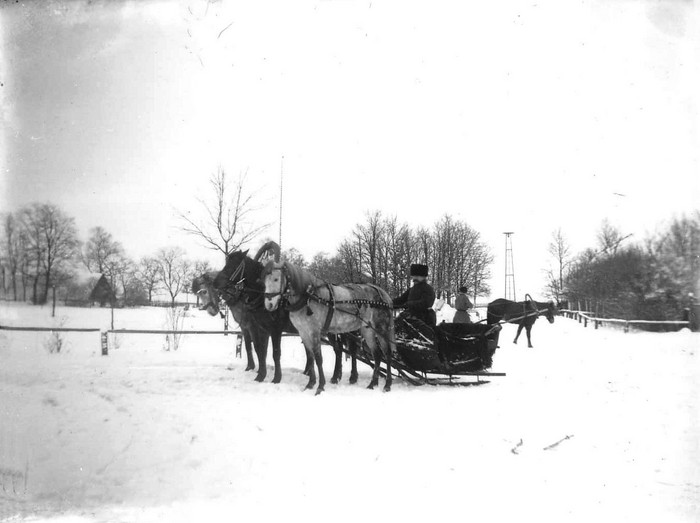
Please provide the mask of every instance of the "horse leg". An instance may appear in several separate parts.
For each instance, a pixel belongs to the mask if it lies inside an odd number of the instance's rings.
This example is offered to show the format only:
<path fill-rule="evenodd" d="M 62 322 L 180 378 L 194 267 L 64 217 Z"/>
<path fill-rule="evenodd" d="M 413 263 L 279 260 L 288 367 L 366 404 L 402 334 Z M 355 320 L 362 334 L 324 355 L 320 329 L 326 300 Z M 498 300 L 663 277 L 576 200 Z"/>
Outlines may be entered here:
<path fill-rule="evenodd" d="M 393 378 L 392 373 L 392 346 L 389 334 L 385 332 L 383 336 L 378 336 L 378 343 L 385 358 L 387 363 L 387 373 L 385 383 L 384 392 L 390 392 Z"/>
<path fill-rule="evenodd" d="M 528 324 L 527 326 L 526 324 L 526 332 L 528 343 L 528 348 L 533 348 L 532 344 L 531 343 L 531 332 L 532 324 Z"/>
<path fill-rule="evenodd" d="M 307 364 L 304 374 L 309 375 L 309 380 L 304 390 L 312 389 L 315 385 L 317 380 L 314 365 L 313 366 L 314 358 L 313 347 L 311 343 L 304 340 L 302 340 L 306 352 L 307 358 Z M 308 365 L 309 360 L 312 365 Z"/>
<path fill-rule="evenodd" d="M 348 344 L 351 356 L 351 372 L 349 380 L 349 384 L 354 384 L 358 381 L 357 363 L 357 356 L 359 348 L 358 343 L 354 336 L 351 333 Z"/>
<path fill-rule="evenodd" d="M 276 331 L 271 334 L 272 339 L 273 351 L 273 359 L 275 368 L 272 383 L 280 383 L 282 375 L 281 370 L 280 355 L 281 357 L 281 331 Z"/>
<path fill-rule="evenodd" d="M 253 350 L 250 332 L 244 329 L 243 332 L 243 336 L 245 347 L 246 353 L 247 365 L 245 369 L 247 371 L 255 369 L 255 361 L 253 357 Z"/>
<path fill-rule="evenodd" d="M 331 384 L 338 384 L 342 377 L 342 342 L 340 337 L 329 333 L 328 338 L 332 345 L 334 350 L 335 356 L 335 362 L 334 371 L 331 380 Z"/>
<path fill-rule="evenodd" d="M 513 342 L 515 344 L 517 344 L 518 339 L 524 326 L 524 322 L 523 324 L 522 322 L 518 324 L 518 327 L 517 332 L 515 338 Z"/>
<path fill-rule="evenodd" d="M 304 372 L 303 370 L 303 375 L 310 376 L 313 371 L 314 367 L 314 361 L 313 354 L 306 351 L 306 362 Z"/>
<path fill-rule="evenodd" d="M 320 339 L 320 334 L 314 341 L 313 352 L 316 363 L 319 376 L 319 381 L 317 389 L 315 394 L 318 395 L 324 390 L 325 386 L 325 378 L 323 370 L 323 362 Z"/>
<path fill-rule="evenodd" d="M 374 363 L 373 374 L 370 383 L 367 388 L 372 389 L 378 385 L 379 372 L 380 368 L 381 358 L 376 338 L 372 329 L 364 326 L 362 330 L 362 335 L 374 358 Z"/>
<path fill-rule="evenodd" d="M 258 331 L 256 334 L 256 340 L 254 343 L 256 352 L 258 356 L 258 373 L 254 381 L 260 382 L 264 381 L 267 372 L 266 363 L 266 358 L 269 339 L 269 334 Z"/>

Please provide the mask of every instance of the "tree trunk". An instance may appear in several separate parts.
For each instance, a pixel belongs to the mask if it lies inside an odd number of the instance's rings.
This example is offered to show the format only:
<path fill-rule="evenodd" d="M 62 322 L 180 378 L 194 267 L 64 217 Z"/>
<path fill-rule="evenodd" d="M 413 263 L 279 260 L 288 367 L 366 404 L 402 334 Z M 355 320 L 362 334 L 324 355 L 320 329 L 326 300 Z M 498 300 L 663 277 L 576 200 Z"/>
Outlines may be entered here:
<path fill-rule="evenodd" d="M 50 285 L 51 270 L 48 268 L 45 277 L 45 283 L 44 288 L 42 294 L 42 304 L 45 304 L 48 300 L 48 292 Z"/>

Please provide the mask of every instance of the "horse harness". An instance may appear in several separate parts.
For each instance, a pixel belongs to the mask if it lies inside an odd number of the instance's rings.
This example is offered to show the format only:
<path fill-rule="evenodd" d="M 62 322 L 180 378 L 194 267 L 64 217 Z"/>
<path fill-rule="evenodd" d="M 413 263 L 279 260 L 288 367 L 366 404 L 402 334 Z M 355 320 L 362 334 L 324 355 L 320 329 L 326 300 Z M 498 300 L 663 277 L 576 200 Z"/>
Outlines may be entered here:
<path fill-rule="evenodd" d="M 336 300 L 333 289 L 333 285 L 327 282 L 317 286 L 309 285 L 297 303 L 291 304 L 288 298 L 294 294 L 289 288 L 289 276 L 286 270 L 286 266 L 282 264 L 282 267 L 270 269 L 271 271 L 278 270 L 285 275 L 285 289 L 278 292 L 264 294 L 265 298 L 271 298 L 277 296 L 281 296 L 287 310 L 291 312 L 295 312 L 307 307 L 307 315 L 312 315 L 313 313 L 307 305 L 310 299 L 327 307 L 326 317 L 322 329 L 322 333 L 328 333 L 337 305 L 355 305 L 359 307 L 365 306 L 378 308 L 393 309 L 392 305 L 380 300 L 359 299 L 343 300 Z M 373 327 L 361 317 L 359 313 L 341 309 L 338 312 L 353 315 L 371 328 Z M 318 295 L 314 290 L 326 287 L 329 293 L 329 300 Z M 376 290 L 379 288 L 376 285 L 368 284 Z"/>

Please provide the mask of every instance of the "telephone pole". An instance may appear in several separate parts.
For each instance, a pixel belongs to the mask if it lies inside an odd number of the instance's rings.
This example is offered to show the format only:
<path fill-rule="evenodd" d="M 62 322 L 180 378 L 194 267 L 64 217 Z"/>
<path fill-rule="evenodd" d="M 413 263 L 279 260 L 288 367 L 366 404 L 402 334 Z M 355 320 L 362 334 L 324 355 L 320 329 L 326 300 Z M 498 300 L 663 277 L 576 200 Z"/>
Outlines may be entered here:
<path fill-rule="evenodd" d="M 504 297 L 509 300 L 517 301 L 516 297 L 514 271 L 512 241 L 511 236 L 515 233 L 511 232 L 504 232 L 505 238 L 505 288 Z"/>
<path fill-rule="evenodd" d="M 281 158 L 280 183 L 280 193 L 279 214 L 280 212 L 279 219 L 279 245 L 281 251 L 282 245 L 282 222 L 283 200 L 283 175 L 284 159 L 284 155 Z"/>

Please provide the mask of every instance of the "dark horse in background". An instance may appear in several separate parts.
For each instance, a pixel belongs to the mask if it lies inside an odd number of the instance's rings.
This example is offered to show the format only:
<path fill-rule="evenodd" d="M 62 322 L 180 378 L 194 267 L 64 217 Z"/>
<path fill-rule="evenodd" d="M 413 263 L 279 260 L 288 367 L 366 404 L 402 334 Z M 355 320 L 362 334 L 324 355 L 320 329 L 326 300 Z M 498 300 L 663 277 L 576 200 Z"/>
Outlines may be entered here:
<path fill-rule="evenodd" d="M 490 325 L 503 322 L 518 324 L 518 329 L 513 343 L 516 343 L 524 327 L 525 327 L 528 341 L 528 347 L 532 349 L 531 336 L 531 329 L 536 320 L 540 315 L 544 314 L 549 323 L 553 323 L 556 312 L 556 308 L 554 302 L 539 302 L 532 300 L 527 293 L 525 301 L 517 302 L 505 299 L 498 299 L 488 304 L 487 311 L 487 324 Z"/>
<path fill-rule="evenodd" d="M 220 296 L 213 287 L 213 283 L 219 272 L 213 271 L 201 275 L 193 279 L 192 288 L 192 292 L 200 298 L 202 304 L 199 310 L 206 310 L 210 315 L 214 316 L 218 314 L 223 317 L 223 313 L 219 307 Z M 247 361 L 246 371 L 255 369 L 255 361 L 252 354 L 253 350 L 252 344 L 257 335 L 255 331 L 255 326 L 251 324 L 248 312 L 241 302 L 240 303 L 228 304 L 235 321 L 240 327 L 245 346 Z"/>

